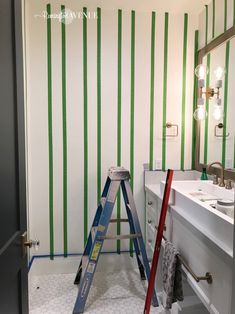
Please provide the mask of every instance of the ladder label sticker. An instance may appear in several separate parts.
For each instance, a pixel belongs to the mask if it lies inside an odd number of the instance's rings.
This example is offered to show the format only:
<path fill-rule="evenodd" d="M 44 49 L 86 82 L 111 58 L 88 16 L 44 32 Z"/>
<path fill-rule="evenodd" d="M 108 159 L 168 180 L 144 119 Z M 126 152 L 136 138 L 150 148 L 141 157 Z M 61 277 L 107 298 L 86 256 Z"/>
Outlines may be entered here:
<path fill-rule="evenodd" d="M 103 232 L 104 232 L 105 228 L 105 226 L 101 225 L 98 226 L 98 231 Z"/>
<path fill-rule="evenodd" d="M 95 263 L 90 262 L 88 265 L 87 270 L 87 272 L 92 273 L 90 274 L 94 273 L 95 269 Z"/>
<path fill-rule="evenodd" d="M 102 243 L 100 242 L 96 242 L 93 249 L 91 257 L 92 260 L 97 260 L 101 247 Z"/>

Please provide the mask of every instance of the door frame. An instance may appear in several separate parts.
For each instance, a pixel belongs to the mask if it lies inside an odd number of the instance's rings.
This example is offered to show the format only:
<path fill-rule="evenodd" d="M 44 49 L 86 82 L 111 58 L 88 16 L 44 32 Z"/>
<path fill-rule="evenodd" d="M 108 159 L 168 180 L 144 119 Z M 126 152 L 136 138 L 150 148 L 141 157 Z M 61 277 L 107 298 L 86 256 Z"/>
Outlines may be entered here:
<path fill-rule="evenodd" d="M 24 77 L 24 69 L 23 46 L 23 24 L 22 26 L 23 19 L 22 4 L 22 0 L 12 0 L 14 9 L 13 16 L 13 20 L 14 26 L 13 28 L 14 32 L 13 36 L 14 40 L 13 44 L 14 46 L 14 51 L 13 51 L 15 63 L 15 80 L 16 84 L 15 89 L 16 93 L 15 94 L 17 107 L 16 122 L 16 140 L 17 138 L 16 145 L 17 149 L 16 149 L 18 184 L 19 211 L 20 223 L 20 228 L 22 232 L 27 231 L 27 213 L 26 190 L 26 172 L 25 131 L 25 112 Z M 27 272 L 22 275 L 27 276 L 27 280 L 22 280 L 21 293 L 21 297 L 22 313 L 28 313 L 28 273 L 26 268 L 25 272 Z"/>

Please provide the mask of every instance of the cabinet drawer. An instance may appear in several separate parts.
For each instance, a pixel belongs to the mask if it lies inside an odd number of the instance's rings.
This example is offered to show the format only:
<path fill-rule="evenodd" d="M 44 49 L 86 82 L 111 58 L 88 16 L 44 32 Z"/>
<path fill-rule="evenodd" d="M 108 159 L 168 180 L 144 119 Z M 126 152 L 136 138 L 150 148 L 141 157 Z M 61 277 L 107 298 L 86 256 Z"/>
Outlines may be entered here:
<path fill-rule="evenodd" d="M 156 237 L 156 233 L 150 226 L 147 230 L 147 243 L 152 246 L 153 249 L 154 247 Z"/>
<path fill-rule="evenodd" d="M 157 207 L 157 199 L 153 197 L 150 193 L 146 193 L 146 208 L 149 207 L 150 207 L 154 210 L 152 211 L 156 211 Z"/>
<path fill-rule="evenodd" d="M 151 226 L 155 228 L 156 224 L 157 226 L 158 220 L 158 216 L 156 212 L 152 212 L 154 211 L 150 208 L 148 208 L 146 215 L 146 223 L 151 225 Z"/>

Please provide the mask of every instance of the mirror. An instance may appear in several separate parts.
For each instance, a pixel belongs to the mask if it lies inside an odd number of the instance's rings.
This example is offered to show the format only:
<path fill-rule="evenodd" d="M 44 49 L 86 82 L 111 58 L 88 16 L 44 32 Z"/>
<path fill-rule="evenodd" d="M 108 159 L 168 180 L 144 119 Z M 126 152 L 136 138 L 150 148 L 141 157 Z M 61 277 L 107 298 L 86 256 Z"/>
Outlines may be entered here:
<path fill-rule="evenodd" d="M 207 69 L 207 74 L 205 78 L 205 82 L 206 88 L 213 88 L 217 93 L 216 82 L 218 78 L 215 71 L 218 67 L 218 66 L 225 69 L 225 73 L 222 79 L 222 86 L 219 90 L 219 94 L 209 98 L 204 93 L 205 102 L 205 106 L 207 113 L 206 119 L 201 121 L 197 121 L 197 126 L 196 169 L 201 171 L 203 165 L 216 161 L 220 161 L 224 166 L 226 170 L 226 177 L 228 178 L 235 179 L 235 36 L 235 30 L 234 27 L 222 36 L 216 39 L 200 51 L 199 50 L 198 64 L 203 64 Z M 219 97 L 221 105 L 217 107 Z"/>
<path fill-rule="evenodd" d="M 201 122 L 200 133 L 200 164 L 207 164 L 214 161 L 219 161 L 228 169 L 235 168 L 234 150 L 235 128 L 235 37 L 230 40 L 228 44 L 224 43 L 216 48 L 208 54 L 203 57 L 202 64 L 207 66 L 209 72 L 207 76 L 207 82 L 211 87 L 215 86 L 216 76 L 214 72 L 218 66 L 224 67 L 226 72 L 222 80 L 222 88 L 220 89 L 221 111 L 218 110 L 215 104 L 216 95 L 212 98 L 206 101 L 207 113 L 207 118 Z"/>

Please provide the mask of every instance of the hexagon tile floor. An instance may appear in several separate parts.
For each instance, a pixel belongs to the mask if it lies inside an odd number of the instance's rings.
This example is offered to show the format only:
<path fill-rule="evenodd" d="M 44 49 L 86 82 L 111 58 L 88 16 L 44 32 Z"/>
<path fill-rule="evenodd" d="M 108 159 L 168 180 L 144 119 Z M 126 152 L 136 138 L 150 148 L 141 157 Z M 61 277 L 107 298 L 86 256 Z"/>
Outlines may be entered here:
<path fill-rule="evenodd" d="M 146 281 L 141 281 L 139 275 L 138 271 L 131 271 L 112 272 L 106 273 L 96 272 L 92 287 L 89 295 L 84 313 L 91 314 L 142 314 L 144 306 L 146 291 Z M 76 274 L 60 274 L 58 275 L 48 275 L 34 276 L 31 282 L 29 302 L 30 302 L 30 314 L 71 314 L 73 309 L 77 293 L 77 288 L 73 283 Z M 151 313 L 166 313 L 163 309 L 152 307 Z"/>

